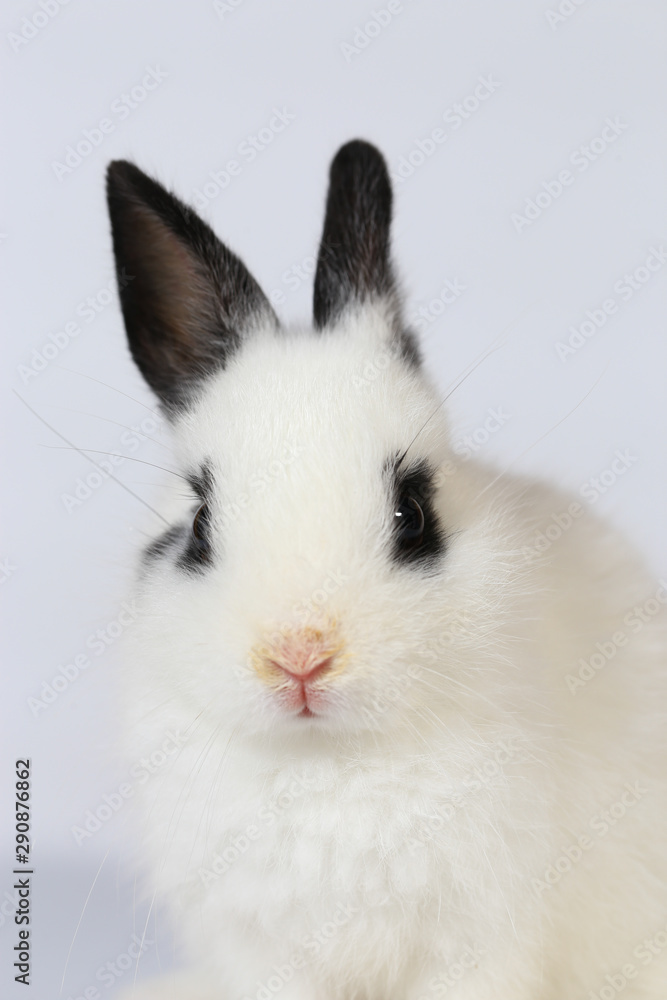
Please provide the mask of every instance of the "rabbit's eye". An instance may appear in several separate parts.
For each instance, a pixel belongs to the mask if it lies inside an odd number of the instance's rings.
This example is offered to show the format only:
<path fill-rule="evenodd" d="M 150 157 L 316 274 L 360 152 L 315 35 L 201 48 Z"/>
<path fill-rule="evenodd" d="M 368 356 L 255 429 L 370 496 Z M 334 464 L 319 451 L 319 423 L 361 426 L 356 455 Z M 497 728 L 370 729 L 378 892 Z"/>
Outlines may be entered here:
<path fill-rule="evenodd" d="M 390 478 L 388 484 L 391 500 L 387 514 L 391 511 L 392 531 L 392 559 L 398 566 L 411 567 L 427 573 L 437 572 L 441 558 L 445 551 L 447 539 L 434 504 L 436 489 L 436 470 L 424 460 L 414 462 L 406 467 L 401 466 L 401 459 L 397 458 L 386 465 L 386 472 Z"/>
<path fill-rule="evenodd" d="M 210 514 L 207 503 L 203 503 L 197 511 L 194 517 L 192 527 L 192 535 L 196 550 L 201 559 L 208 559 L 210 552 L 209 527 L 210 529 Z"/>
<path fill-rule="evenodd" d="M 419 546 L 423 541 L 425 525 L 425 520 L 422 508 L 416 500 L 412 497 L 405 495 L 400 498 L 394 515 L 399 543 L 403 548 L 408 549 Z"/>

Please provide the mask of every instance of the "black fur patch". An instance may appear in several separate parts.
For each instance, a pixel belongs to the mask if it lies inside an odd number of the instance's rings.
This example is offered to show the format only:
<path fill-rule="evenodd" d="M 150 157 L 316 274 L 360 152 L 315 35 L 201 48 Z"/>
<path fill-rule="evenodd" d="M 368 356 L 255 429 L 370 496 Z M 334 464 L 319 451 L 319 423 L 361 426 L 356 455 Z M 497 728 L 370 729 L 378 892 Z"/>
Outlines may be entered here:
<path fill-rule="evenodd" d="M 147 546 L 143 553 L 143 559 L 146 564 L 150 564 L 163 556 L 179 542 L 184 536 L 187 530 L 186 526 L 182 524 L 178 524 L 171 527 Z"/>
<path fill-rule="evenodd" d="M 314 324 L 318 330 L 334 325 L 350 302 L 360 303 L 379 298 L 388 302 L 394 315 L 394 333 L 402 354 L 412 365 L 418 365 L 420 360 L 415 338 L 403 325 L 400 316 L 400 305 L 390 257 L 390 236 L 393 196 L 387 167 L 383 157 L 374 146 L 361 140 L 354 140 L 343 146 L 332 160 L 324 226 L 318 258 L 314 289 Z"/>
<path fill-rule="evenodd" d="M 421 365 L 422 359 L 416 336 L 411 330 L 402 327 L 397 336 L 398 341 L 401 353 L 405 361 L 413 367 L 417 368 Z"/>
<path fill-rule="evenodd" d="M 210 510 L 213 497 L 213 479 L 210 466 L 206 462 L 199 471 L 190 475 L 188 479 L 193 491 L 197 497 L 197 506 L 189 532 L 186 546 L 179 557 L 178 565 L 189 572 L 201 573 L 210 564 L 212 557 L 212 528 Z M 194 528 L 194 517 L 197 517 L 197 533 Z"/>
<path fill-rule="evenodd" d="M 211 561 L 211 525 L 209 511 L 213 493 L 213 479 L 210 466 L 205 463 L 199 471 L 188 476 L 188 480 L 197 500 L 190 521 L 172 526 L 145 549 L 143 559 L 146 565 L 164 556 L 173 551 L 178 553 L 176 565 L 191 573 L 201 573 Z M 201 512 L 198 521 L 198 530 L 200 537 L 196 536 L 193 530 L 193 523 L 197 512 Z"/>
<path fill-rule="evenodd" d="M 392 560 L 399 565 L 405 565 L 432 570 L 436 568 L 446 550 L 446 535 L 440 523 L 434 506 L 435 484 L 435 470 L 424 459 L 403 468 L 401 460 L 395 459 L 387 465 L 392 512 L 394 513 L 402 507 L 416 501 L 423 514 L 423 530 L 418 537 L 403 538 L 398 521 L 396 525 L 392 542 Z"/>
<path fill-rule="evenodd" d="M 211 503 L 213 496 L 213 477 L 210 463 L 206 460 L 197 472 L 190 474 L 187 478 L 193 491 L 199 500 L 203 503 Z"/>
<path fill-rule="evenodd" d="M 148 383 L 155 391 L 169 413 L 186 407 L 195 386 L 224 364 L 238 346 L 244 331 L 259 315 L 279 325 L 270 304 L 239 258 L 229 251 L 194 211 L 128 161 L 113 161 L 107 171 L 107 193 L 120 298 L 131 354 Z"/>
<path fill-rule="evenodd" d="M 317 329 L 335 323 L 351 298 L 362 302 L 370 296 L 391 296 L 394 292 L 394 282 L 389 259 L 389 242 L 392 208 L 392 193 L 386 166 L 381 154 L 370 144 L 357 140 L 342 146 L 331 165 L 325 220 L 315 279 L 314 298 L 314 318 Z"/>

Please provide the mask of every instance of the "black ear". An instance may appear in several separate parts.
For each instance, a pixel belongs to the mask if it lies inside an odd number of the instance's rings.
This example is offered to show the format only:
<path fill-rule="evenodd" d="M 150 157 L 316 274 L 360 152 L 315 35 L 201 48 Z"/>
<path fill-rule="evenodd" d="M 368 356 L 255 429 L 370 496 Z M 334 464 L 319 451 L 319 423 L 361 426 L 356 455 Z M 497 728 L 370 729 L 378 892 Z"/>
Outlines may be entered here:
<path fill-rule="evenodd" d="M 131 352 L 142 374 L 169 411 L 186 406 L 194 388 L 214 371 L 224 366 L 230 354 L 238 347 L 244 334 L 259 323 L 279 324 L 267 299 L 241 261 L 223 245 L 195 212 L 128 161 L 113 161 L 107 171 L 107 195 L 121 304 Z"/>
<path fill-rule="evenodd" d="M 354 140 L 341 147 L 331 164 L 325 219 L 316 272 L 314 291 L 314 322 L 318 330 L 334 324 L 349 305 L 383 299 L 390 308 L 403 351 L 416 361 L 416 350 L 411 335 L 402 329 L 399 300 L 390 257 L 390 236 L 393 196 L 387 167 L 383 157 L 375 147 L 363 140 Z"/>

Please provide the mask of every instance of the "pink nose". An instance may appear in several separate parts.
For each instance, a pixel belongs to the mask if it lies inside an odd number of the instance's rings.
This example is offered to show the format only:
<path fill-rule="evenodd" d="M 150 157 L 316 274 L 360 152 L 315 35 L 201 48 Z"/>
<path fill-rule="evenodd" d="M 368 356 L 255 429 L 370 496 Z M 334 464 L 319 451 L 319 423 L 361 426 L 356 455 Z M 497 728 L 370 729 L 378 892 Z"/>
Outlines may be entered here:
<path fill-rule="evenodd" d="M 304 660 L 290 659 L 286 661 L 283 659 L 272 659 L 271 662 L 290 678 L 297 681 L 305 683 L 310 683 L 331 669 L 335 657 L 329 656 L 324 659 L 314 662 L 312 656 L 307 656 Z"/>

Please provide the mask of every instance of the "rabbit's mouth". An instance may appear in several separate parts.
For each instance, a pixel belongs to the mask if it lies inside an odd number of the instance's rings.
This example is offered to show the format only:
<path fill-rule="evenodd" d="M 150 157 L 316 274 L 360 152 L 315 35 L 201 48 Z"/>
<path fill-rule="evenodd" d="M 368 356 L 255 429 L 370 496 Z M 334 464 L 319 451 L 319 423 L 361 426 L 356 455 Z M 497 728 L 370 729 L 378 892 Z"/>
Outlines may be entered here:
<path fill-rule="evenodd" d="M 349 656 L 344 653 L 344 644 L 336 628 L 332 627 L 325 629 L 305 628 L 282 632 L 263 644 L 253 648 L 250 661 L 261 681 L 269 686 L 283 709 L 298 718 L 313 718 L 322 714 L 322 710 L 326 708 L 327 696 L 326 690 L 334 678 L 344 669 Z"/>
<path fill-rule="evenodd" d="M 326 697 L 320 683 L 316 684 L 296 678 L 288 678 L 277 688 L 276 694 L 282 707 L 299 718 L 313 718 L 321 714 L 321 710 L 325 707 Z"/>

